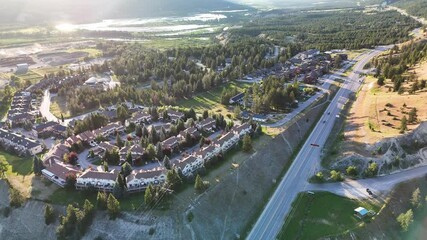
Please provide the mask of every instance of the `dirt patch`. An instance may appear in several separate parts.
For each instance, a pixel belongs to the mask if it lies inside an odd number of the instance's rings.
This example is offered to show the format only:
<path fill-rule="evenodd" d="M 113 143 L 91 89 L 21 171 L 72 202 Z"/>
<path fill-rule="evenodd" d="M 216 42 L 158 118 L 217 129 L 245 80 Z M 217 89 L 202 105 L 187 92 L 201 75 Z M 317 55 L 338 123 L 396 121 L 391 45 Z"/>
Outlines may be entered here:
<path fill-rule="evenodd" d="M 28 64 L 35 64 L 34 60 L 29 56 L 25 55 L 22 56 L 5 58 L 1 58 L 0 61 L 0 66 L 5 67 L 16 67 L 17 64 L 27 63 Z"/>
<path fill-rule="evenodd" d="M 57 66 L 76 62 L 77 61 L 82 58 L 89 56 L 89 52 L 77 51 L 72 53 L 66 52 L 58 52 L 46 53 L 38 54 L 37 57 L 40 61 L 47 63 L 51 66 Z"/>
<path fill-rule="evenodd" d="M 376 78 L 368 77 L 366 83 L 358 94 L 358 98 L 354 103 L 351 108 L 348 115 L 344 132 L 345 141 L 342 145 L 340 154 L 352 153 L 362 145 L 372 144 L 385 138 L 389 138 L 399 136 L 401 118 L 405 115 L 408 119 L 408 112 L 414 107 L 418 109 L 418 122 L 408 125 L 408 132 L 418 127 L 420 122 L 427 119 L 427 112 L 422 110 L 427 108 L 427 91 L 419 91 L 411 95 L 406 92 L 401 95 L 388 90 L 393 86 L 388 82 L 384 87 L 378 87 Z M 407 82 L 403 84 L 406 89 L 409 89 L 412 83 Z M 358 153 L 365 154 L 362 150 Z"/>

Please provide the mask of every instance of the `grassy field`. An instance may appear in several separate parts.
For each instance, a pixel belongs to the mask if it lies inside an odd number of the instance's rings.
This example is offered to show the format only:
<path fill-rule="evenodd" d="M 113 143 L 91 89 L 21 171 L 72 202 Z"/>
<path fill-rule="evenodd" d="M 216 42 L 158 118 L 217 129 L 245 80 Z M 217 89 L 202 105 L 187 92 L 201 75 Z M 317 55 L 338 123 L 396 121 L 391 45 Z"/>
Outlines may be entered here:
<path fill-rule="evenodd" d="M 34 175 L 32 172 L 32 168 L 33 162 L 31 158 L 25 158 L 19 157 L 15 155 L 10 154 L 0 149 L 0 161 L 6 161 L 8 164 L 8 170 L 6 175 L 10 184 L 16 189 L 22 193 L 24 197 L 28 198 L 31 194 L 31 188 L 32 182 Z"/>
<path fill-rule="evenodd" d="M 24 82 L 29 81 L 33 84 L 37 83 L 38 82 L 42 79 L 43 79 L 43 75 L 38 74 L 38 73 L 31 70 L 25 74 L 21 74 L 15 75 L 18 77 L 24 81 Z"/>
<path fill-rule="evenodd" d="M 200 113 L 207 109 L 211 111 L 216 113 L 220 113 L 226 116 L 226 114 L 233 114 L 233 108 L 229 108 L 225 106 L 220 103 L 221 98 L 221 94 L 224 88 L 229 89 L 235 89 L 240 92 L 242 92 L 252 84 L 247 83 L 231 82 L 219 87 L 218 87 L 213 90 L 206 92 L 198 94 L 190 99 L 180 101 L 176 104 L 179 106 L 189 108 L 193 108 L 195 111 Z"/>
<path fill-rule="evenodd" d="M 100 50 L 93 48 L 84 48 L 80 49 L 72 48 L 67 50 L 68 53 L 79 52 L 85 52 L 89 54 L 88 57 L 94 58 L 98 57 L 102 55 L 102 52 Z"/>
<path fill-rule="evenodd" d="M 354 209 L 361 206 L 369 210 L 378 211 L 380 207 L 367 202 L 361 202 L 338 196 L 330 193 L 322 192 L 316 192 L 314 195 L 303 193 L 299 195 L 297 199 L 293 204 L 294 208 L 292 209 L 290 217 L 286 222 L 282 230 L 279 235 L 279 239 L 318 239 L 324 237 L 332 236 L 341 234 L 347 231 L 364 225 L 371 221 L 368 219 L 362 220 L 354 216 L 353 213 Z"/>
<path fill-rule="evenodd" d="M 55 116 L 58 118 L 60 118 L 62 113 L 64 118 L 68 118 L 72 117 L 70 112 L 67 108 L 65 99 L 57 96 L 53 98 L 50 107 L 50 112 Z"/>

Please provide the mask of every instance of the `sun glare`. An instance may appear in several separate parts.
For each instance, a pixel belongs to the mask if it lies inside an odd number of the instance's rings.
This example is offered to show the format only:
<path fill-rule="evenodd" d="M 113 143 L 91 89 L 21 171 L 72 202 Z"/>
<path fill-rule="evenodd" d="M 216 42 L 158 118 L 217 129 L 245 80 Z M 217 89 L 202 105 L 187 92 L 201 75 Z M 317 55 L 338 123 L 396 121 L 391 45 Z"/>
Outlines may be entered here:
<path fill-rule="evenodd" d="M 56 25 L 56 27 L 55 28 L 60 31 L 65 32 L 70 32 L 76 30 L 75 26 L 71 24 L 67 23 L 63 23 L 63 24 Z"/>

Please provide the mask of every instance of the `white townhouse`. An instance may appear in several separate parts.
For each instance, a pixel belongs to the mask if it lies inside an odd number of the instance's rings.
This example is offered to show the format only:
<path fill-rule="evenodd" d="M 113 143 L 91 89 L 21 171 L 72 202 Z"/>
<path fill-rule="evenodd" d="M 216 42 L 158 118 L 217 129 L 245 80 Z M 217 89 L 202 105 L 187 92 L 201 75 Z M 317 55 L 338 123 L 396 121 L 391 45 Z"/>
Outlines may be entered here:
<path fill-rule="evenodd" d="M 164 183 L 166 180 L 166 169 L 162 167 L 160 169 L 160 167 L 148 171 L 146 170 L 133 171 L 130 175 L 126 177 L 126 180 L 128 192 L 136 192 L 144 190 L 151 184 L 152 185 L 158 185 Z"/>
<path fill-rule="evenodd" d="M 194 156 L 192 155 L 190 155 L 179 161 L 175 164 L 173 165 L 178 168 L 179 168 L 184 176 L 189 177 L 195 172 L 204 166 L 204 163 L 202 159 Z"/>
<path fill-rule="evenodd" d="M 239 138 L 241 138 L 245 135 L 250 133 L 252 130 L 252 126 L 250 124 L 246 123 L 243 124 L 238 126 L 233 127 L 231 130 L 234 134 L 238 134 L 239 136 Z"/>
<path fill-rule="evenodd" d="M 219 154 L 221 149 L 218 147 L 213 146 L 215 145 L 207 145 L 209 146 L 205 147 L 194 153 L 192 154 L 196 157 L 202 159 L 204 163 L 209 162 L 212 158 L 218 154 Z"/>
<path fill-rule="evenodd" d="M 18 134 L 5 129 L 0 129 L 0 142 L 8 146 L 11 146 L 16 150 L 20 152 L 24 152 L 28 151 L 33 155 L 35 155 L 42 152 L 43 151 L 43 147 L 41 143 L 36 140 L 30 139 Z"/>
<path fill-rule="evenodd" d="M 119 173 L 118 171 L 113 170 L 109 172 L 105 172 L 95 171 L 91 169 L 88 169 L 79 176 L 78 176 L 76 184 L 76 188 L 77 190 L 81 190 L 93 188 L 99 191 L 104 191 L 111 192 L 113 189 L 116 180 Z"/>
<path fill-rule="evenodd" d="M 232 132 L 228 132 L 220 138 L 214 142 L 214 146 L 221 149 L 221 151 L 225 152 L 228 150 L 239 141 L 239 135 Z"/>
<path fill-rule="evenodd" d="M 46 177 L 49 180 L 61 187 L 64 187 L 66 184 L 66 178 L 67 174 L 72 173 L 76 175 L 78 175 L 79 171 L 71 166 L 66 165 L 59 162 L 55 162 L 45 167 L 46 168 L 42 170 L 42 175 Z"/>

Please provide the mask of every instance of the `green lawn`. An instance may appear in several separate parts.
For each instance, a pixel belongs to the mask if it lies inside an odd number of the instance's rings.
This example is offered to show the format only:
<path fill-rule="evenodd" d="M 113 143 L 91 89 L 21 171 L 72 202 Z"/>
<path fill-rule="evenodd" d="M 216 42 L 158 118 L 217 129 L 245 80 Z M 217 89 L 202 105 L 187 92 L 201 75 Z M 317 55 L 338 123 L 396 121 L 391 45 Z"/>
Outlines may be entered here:
<path fill-rule="evenodd" d="M 25 176 L 31 174 L 32 172 L 32 168 L 33 162 L 31 158 L 24 158 L 20 157 L 7 153 L 2 150 L 0 150 L 0 161 L 4 161 L 3 160 L 7 161 L 9 165 L 8 174 L 16 174 Z"/>
<path fill-rule="evenodd" d="M 365 221 L 370 221 L 370 219 L 361 220 L 353 215 L 354 209 L 361 206 L 369 210 L 378 211 L 380 207 L 367 202 L 361 202 L 324 192 L 317 192 L 313 195 L 306 193 L 301 193 L 293 204 L 293 208 L 291 212 L 291 217 L 287 220 L 279 234 L 279 239 L 318 239 L 324 237 L 337 235 L 358 227 L 363 226 Z"/>
<path fill-rule="evenodd" d="M 37 83 L 38 82 L 42 79 L 43 79 L 43 76 L 31 70 L 25 74 L 18 74 L 14 76 L 16 76 L 23 80 L 24 82 L 29 81 L 33 84 Z"/>
<path fill-rule="evenodd" d="M 178 106 L 188 108 L 192 108 L 198 112 L 202 112 L 207 109 L 216 112 L 224 114 L 233 112 L 220 103 L 221 98 L 221 94 L 224 88 L 229 89 L 236 89 L 240 92 L 242 92 L 252 84 L 246 83 L 234 82 L 230 82 L 220 86 L 210 91 L 205 92 L 198 94 L 192 98 L 186 100 L 182 100 L 177 103 Z"/>

